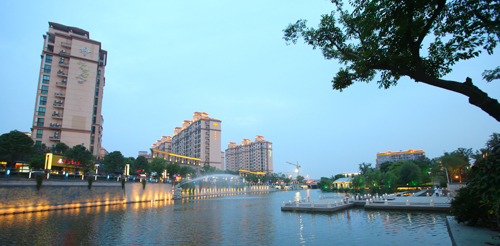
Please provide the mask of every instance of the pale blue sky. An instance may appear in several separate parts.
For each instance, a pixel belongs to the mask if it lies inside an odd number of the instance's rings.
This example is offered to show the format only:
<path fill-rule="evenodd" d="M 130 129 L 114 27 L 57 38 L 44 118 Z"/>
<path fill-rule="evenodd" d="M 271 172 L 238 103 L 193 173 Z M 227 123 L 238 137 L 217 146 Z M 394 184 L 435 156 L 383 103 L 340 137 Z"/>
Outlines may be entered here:
<path fill-rule="evenodd" d="M 340 66 L 336 61 L 325 60 L 320 52 L 300 42 L 296 45 L 286 46 L 282 30 L 290 23 L 302 18 L 309 20 L 309 25 L 316 26 L 322 14 L 328 13 L 335 7 L 327 0 L 278 0 L 228 1 L 160 1 L 156 2 L 120 1 L 77 2 L 69 1 L 5 1 L 0 11 L 0 53 L 3 95 L 0 99 L 2 120 L 0 134 L 12 130 L 31 131 L 41 53 L 43 44 L 42 36 L 48 29 L 48 21 L 81 28 L 90 32 L 90 38 L 101 42 L 108 55 L 103 103 L 104 129 L 103 146 L 109 151 L 119 150 L 126 156 L 136 157 L 139 150 L 149 150 L 150 146 L 163 135 L 172 135 L 174 127 L 191 118 L 194 111 L 203 111 L 222 121 L 222 151 L 227 147 L 227 142 L 240 142 L 242 138 L 253 139 L 255 135 L 262 135 L 273 143 L 275 172 L 291 173 L 294 167 L 285 162 L 298 162 L 302 165 L 301 174 L 315 178 L 356 171 L 360 162 L 375 163 L 376 152 L 423 149 L 428 157 L 433 158 L 461 147 L 478 149 L 482 147 L 490 134 L 499 131 L 499 123 L 478 108 L 469 104 L 466 97 L 461 95 L 404 78 L 399 85 L 388 90 L 379 89 L 376 83 L 353 85 L 342 93 L 331 89 L 331 80 Z M 490 83 L 480 80 L 483 70 L 498 67 L 498 48 L 494 56 L 485 55 L 477 59 L 459 63 L 446 79 L 464 81 L 467 76 L 472 78 L 474 83 L 494 98 L 500 99 L 500 80 Z"/>

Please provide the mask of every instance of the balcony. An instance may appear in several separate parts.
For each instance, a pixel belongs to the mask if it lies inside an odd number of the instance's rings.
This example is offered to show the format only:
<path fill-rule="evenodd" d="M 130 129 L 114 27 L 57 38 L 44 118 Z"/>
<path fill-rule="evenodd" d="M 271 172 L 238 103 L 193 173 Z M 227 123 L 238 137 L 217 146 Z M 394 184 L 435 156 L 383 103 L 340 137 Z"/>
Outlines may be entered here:
<path fill-rule="evenodd" d="M 63 97 L 64 99 L 65 95 L 66 94 L 59 93 L 54 93 L 55 97 Z"/>
<path fill-rule="evenodd" d="M 61 50 L 59 53 L 60 56 L 65 57 L 70 57 L 70 51 L 66 52 L 65 50 Z"/>
<path fill-rule="evenodd" d="M 60 141 L 60 137 L 58 136 L 51 136 L 50 135 L 49 140 L 54 141 Z"/>
<path fill-rule="evenodd" d="M 58 104 L 54 103 L 53 106 L 56 108 L 62 108 L 65 106 L 62 104 Z"/>
<path fill-rule="evenodd" d="M 69 63 L 59 62 L 59 66 L 64 67 L 69 67 Z"/>
<path fill-rule="evenodd" d="M 63 82 L 56 82 L 56 86 L 59 87 L 66 87 L 67 85 L 67 83 Z"/>
<path fill-rule="evenodd" d="M 61 46 L 64 47 L 71 48 L 71 43 L 63 42 L 61 42 Z"/>
<path fill-rule="evenodd" d="M 62 115 L 58 114 L 52 114 L 52 118 L 58 119 L 62 119 L 64 117 Z"/>
<path fill-rule="evenodd" d="M 68 76 L 67 73 L 63 73 L 65 72 L 58 71 L 57 74 L 57 76 L 63 77 L 67 77 Z"/>
<path fill-rule="evenodd" d="M 60 129 L 61 127 L 62 126 L 58 123 L 50 123 L 49 128 L 56 129 Z"/>

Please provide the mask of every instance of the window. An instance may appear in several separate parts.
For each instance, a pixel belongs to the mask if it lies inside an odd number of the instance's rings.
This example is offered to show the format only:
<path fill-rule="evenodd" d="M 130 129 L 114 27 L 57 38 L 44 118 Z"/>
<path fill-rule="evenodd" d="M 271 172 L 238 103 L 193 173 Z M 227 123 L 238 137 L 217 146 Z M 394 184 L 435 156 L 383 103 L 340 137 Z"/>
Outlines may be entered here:
<path fill-rule="evenodd" d="M 51 71 L 51 65 L 44 65 L 44 73 L 50 73 Z"/>
<path fill-rule="evenodd" d="M 42 78 L 42 83 L 47 84 L 49 84 L 50 76 L 46 75 L 43 75 Z"/>
<path fill-rule="evenodd" d="M 93 120 L 93 124 L 96 124 L 96 117 L 94 115 Z"/>
<path fill-rule="evenodd" d="M 43 86 L 42 84 L 41 93 L 42 94 L 48 94 L 48 86 Z"/>
<path fill-rule="evenodd" d="M 94 136 L 92 136 L 91 139 L 91 144 L 94 144 Z"/>
<path fill-rule="evenodd" d="M 53 59 L 52 55 L 46 55 L 45 58 L 45 62 L 48 63 L 52 63 L 52 57 Z"/>
<path fill-rule="evenodd" d="M 46 105 L 47 101 L 47 97 L 43 96 L 40 96 L 40 100 L 39 104 L 42 105 Z"/>
<path fill-rule="evenodd" d="M 98 98 L 95 98 L 94 101 L 94 105 L 97 105 L 98 103 Z"/>
<path fill-rule="evenodd" d="M 98 70 L 97 77 L 100 78 L 101 72 L 102 71 Z"/>
<path fill-rule="evenodd" d="M 35 143 L 35 144 L 37 147 L 41 147 L 41 143 L 42 145 L 41 141 L 38 141 L 38 139 Z"/>
<path fill-rule="evenodd" d="M 95 134 L 95 126 L 92 126 L 92 134 Z"/>
<path fill-rule="evenodd" d="M 96 87 L 99 87 L 100 83 L 100 79 L 97 79 L 96 82 Z"/>
<path fill-rule="evenodd" d="M 95 96 L 98 96 L 99 92 L 99 90 L 97 87 L 95 90 Z"/>
<path fill-rule="evenodd" d="M 98 114 L 97 113 L 97 107 L 94 107 L 93 114 L 94 115 Z M 95 118 L 95 117 L 94 116 L 94 118 Z"/>
<path fill-rule="evenodd" d="M 46 108 L 44 107 L 39 107 L 38 111 L 38 115 L 41 116 L 45 116 Z"/>
<path fill-rule="evenodd" d="M 37 121 L 37 126 L 44 126 L 44 118 L 37 118 L 36 123 Z"/>
<path fill-rule="evenodd" d="M 90 146 L 90 152 L 93 153 L 93 151 L 94 147 L 92 146 Z"/>
<path fill-rule="evenodd" d="M 36 138 L 42 138 L 43 132 L 43 130 L 39 129 L 38 129 L 36 134 Z"/>

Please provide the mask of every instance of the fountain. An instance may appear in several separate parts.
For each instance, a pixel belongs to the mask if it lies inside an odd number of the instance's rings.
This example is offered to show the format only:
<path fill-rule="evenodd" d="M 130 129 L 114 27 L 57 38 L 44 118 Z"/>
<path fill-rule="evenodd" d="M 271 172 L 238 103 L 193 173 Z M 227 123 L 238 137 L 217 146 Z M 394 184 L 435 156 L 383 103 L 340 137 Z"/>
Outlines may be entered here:
<path fill-rule="evenodd" d="M 182 199 L 182 185 L 187 184 L 191 182 L 195 182 L 199 180 L 212 179 L 223 178 L 238 179 L 242 179 L 244 183 L 245 182 L 244 178 L 240 176 L 228 174 L 213 174 L 215 175 L 210 175 L 199 177 L 196 178 L 183 183 L 178 183 L 180 184 L 175 185 L 173 195 L 173 199 L 176 200 Z"/>

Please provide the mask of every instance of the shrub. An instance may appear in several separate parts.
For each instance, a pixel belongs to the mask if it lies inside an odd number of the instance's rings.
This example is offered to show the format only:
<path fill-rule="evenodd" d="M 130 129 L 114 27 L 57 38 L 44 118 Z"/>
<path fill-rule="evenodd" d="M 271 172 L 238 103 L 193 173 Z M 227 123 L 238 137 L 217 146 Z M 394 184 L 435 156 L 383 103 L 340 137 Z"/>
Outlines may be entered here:
<path fill-rule="evenodd" d="M 92 184 L 94 180 L 92 177 L 93 176 L 89 176 L 87 177 L 88 183 L 88 189 L 91 190 Z"/>
<path fill-rule="evenodd" d="M 43 175 L 38 175 L 36 176 L 37 190 L 39 191 L 42 185 L 43 179 Z"/>

